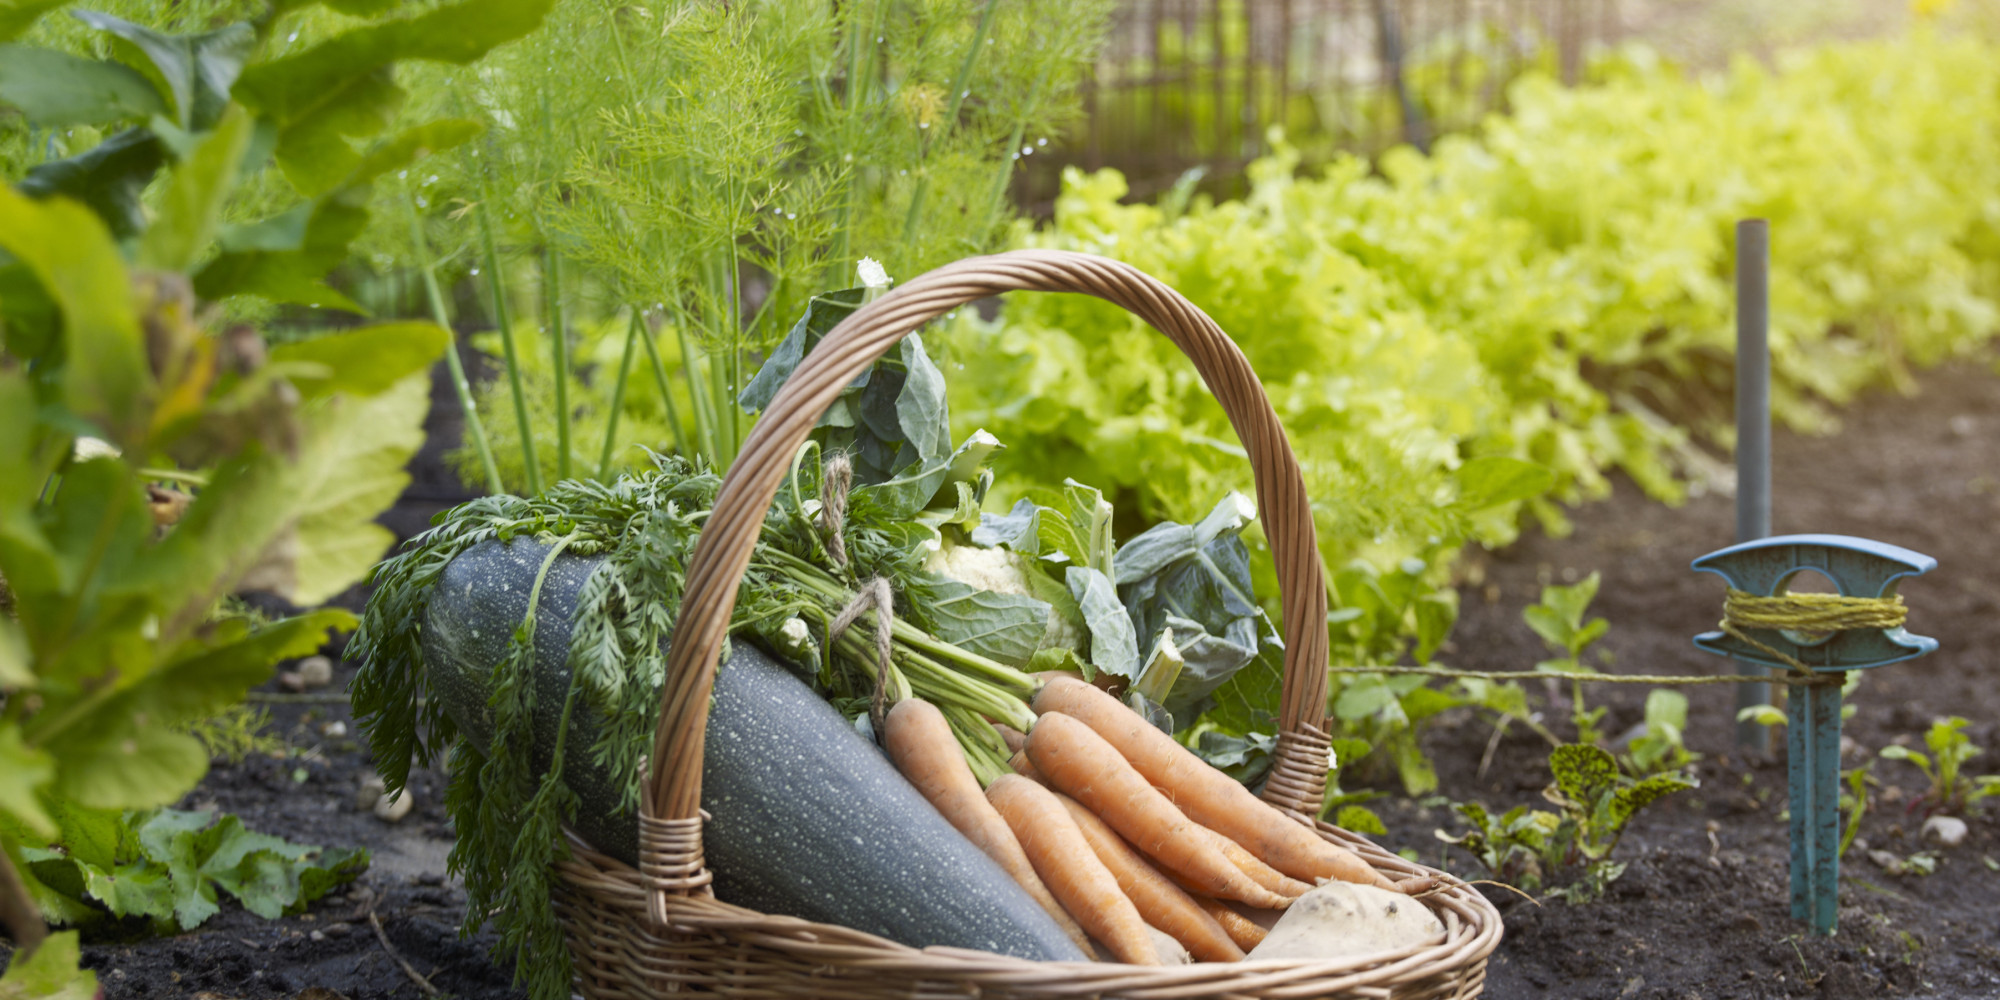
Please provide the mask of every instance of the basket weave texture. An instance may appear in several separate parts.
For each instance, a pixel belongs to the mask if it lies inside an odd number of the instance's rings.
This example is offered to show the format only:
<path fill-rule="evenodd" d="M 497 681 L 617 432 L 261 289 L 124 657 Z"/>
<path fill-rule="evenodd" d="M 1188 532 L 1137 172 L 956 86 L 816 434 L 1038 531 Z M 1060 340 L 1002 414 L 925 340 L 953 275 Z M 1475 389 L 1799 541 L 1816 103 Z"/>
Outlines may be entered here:
<path fill-rule="evenodd" d="M 1498 913 L 1484 897 L 1459 880 L 1394 855 L 1358 836 L 1315 820 L 1324 798 L 1329 743 L 1323 730 L 1327 685 L 1326 595 L 1307 491 L 1281 425 L 1244 355 L 1206 314 L 1160 282 L 1117 260 L 1070 252 L 1025 250 L 959 261 L 924 274 L 860 309 L 829 333 L 798 367 L 756 426 L 726 477 L 689 567 L 680 618 L 670 647 L 650 779 L 641 789 L 639 868 L 632 868 L 572 838 L 570 859 L 560 864 L 556 906 L 565 925 L 580 994 L 593 1000 L 637 1000 L 709 993 L 733 997 L 859 1000 L 970 997 L 1052 1000 L 1093 996 L 1161 1000 L 1333 997 L 1467 1000 L 1478 995 L 1502 929 Z M 1092 294 L 1129 310 L 1172 339 L 1189 357 L 1230 418 L 1253 466 L 1260 511 L 1281 587 L 1286 653 L 1276 761 L 1262 796 L 1275 807 L 1360 856 L 1392 879 L 1438 875 L 1444 888 L 1422 898 L 1446 927 L 1442 936 L 1417 947 L 1333 960 L 1267 960 L 1154 967 L 1106 963 L 1042 962 L 952 948 L 917 949 L 851 929 L 751 911 L 713 898 L 702 852 L 701 774 L 710 690 L 736 595 L 765 515 L 797 449 L 842 388 L 921 324 L 979 298 L 1022 290 Z"/>

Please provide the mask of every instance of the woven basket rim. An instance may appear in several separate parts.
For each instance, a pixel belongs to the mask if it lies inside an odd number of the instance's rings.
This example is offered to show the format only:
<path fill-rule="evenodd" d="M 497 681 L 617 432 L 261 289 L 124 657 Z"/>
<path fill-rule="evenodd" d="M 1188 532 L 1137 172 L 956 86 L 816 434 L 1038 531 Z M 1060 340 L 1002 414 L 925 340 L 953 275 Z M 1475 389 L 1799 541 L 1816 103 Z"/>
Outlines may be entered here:
<path fill-rule="evenodd" d="M 1309 989 L 1300 997 L 1401 983 L 1480 966 L 1496 950 L 1505 932 L 1497 907 L 1469 883 L 1445 872 L 1395 855 L 1364 837 L 1323 822 L 1313 822 L 1315 831 L 1364 857 L 1377 870 L 1396 877 L 1434 876 L 1442 883 L 1438 892 L 1410 898 L 1425 905 L 1446 927 L 1442 935 L 1417 946 L 1332 959 L 1264 959 L 1143 967 L 1111 961 L 1044 961 L 960 948 L 935 946 L 919 948 L 851 928 L 761 912 L 699 894 L 670 894 L 666 899 L 667 926 L 681 932 L 753 936 L 762 944 L 885 974 L 905 973 L 929 979 L 962 977 L 1026 987 L 1038 984 L 1087 986 L 1086 993 L 1112 992 L 1131 997 L 1207 996 L 1216 991 L 1260 997 L 1276 987 Z M 576 891 L 628 912 L 630 919 L 650 922 L 657 931 L 659 913 L 648 909 L 648 878 L 630 865 L 602 853 L 566 827 L 571 859 L 557 865 L 562 878 Z M 1214 987 L 1207 992 L 1185 992 L 1204 983 Z"/>

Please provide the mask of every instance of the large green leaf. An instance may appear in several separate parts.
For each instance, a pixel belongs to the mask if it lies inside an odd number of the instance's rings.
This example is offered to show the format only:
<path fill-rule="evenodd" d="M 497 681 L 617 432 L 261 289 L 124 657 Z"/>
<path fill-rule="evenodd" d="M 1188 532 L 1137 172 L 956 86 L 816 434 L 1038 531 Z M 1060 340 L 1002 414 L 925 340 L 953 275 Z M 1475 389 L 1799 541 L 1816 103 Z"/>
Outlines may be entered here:
<path fill-rule="evenodd" d="M 939 638 L 983 656 L 1016 667 L 1025 666 L 1038 648 L 1046 631 L 1050 605 L 1034 598 L 979 589 L 954 581 L 946 581 L 936 586 L 930 622 L 931 631 Z"/>
<path fill-rule="evenodd" d="M 270 590 L 301 606 L 320 604 L 362 578 L 395 539 L 372 519 L 398 496 L 409 479 L 403 468 L 423 441 L 422 421 L 428 407 L 428 362 L 408 355 L 402 363 L 419 366 L 373 397 L 342 393 L 309 401 L 299 412 L 304 432 L 295 459 L 271 452 L 219 472 L 157 552 L 161 579 L 182 580 L 183 603 L 169 615 L 169 627 L 179 629 L 200 616 L 223 589 Z"/>
<path fill-rule="evenodd" d="M 414 371 L 420 371 L 438 359 L 449 344 L 450 334 L 430 322 L 398 322 L 375 325 L 272 347 L 270 361 L 288 366 L 288 377 L 308 400 L 337 393 L 377 394 L 391 388 Z"/>
<path fill-rule="evenodd" d="M 253 130 L 253 120 L 239 109 L 223 118 L 213 133 L 201 141 L 172 175 L 160 201 L 156 218 L 141 239 L 137 261 L 144 266 L 182 272 L 192 265 L 214 237 L 222 209 L 240 174 L 239 167 Z"/>
<path fill-rule="evenodd" d="M 109 871 L 92 867 L 85 870 L 85 891 L 108 908 L 115 917 L 143 916 L 164 922 L 174 916 L 174 893 L 167 868 L 144 861 L 136 861 L 119 865 Z"/>
<path fill-rule="evenodd" d="M 66 351 L 62 379 L 69 407 L 76 413 L 100 422 L 107 437 L 123 447 L 142 442 L 154 380 L 148 364 L 124 261 L 106 228 L 83 205 L 61 199 L 38 202 L 0 186 L 0 246 L 25 263 L 62 310 Z"/>
<path fill-rule="evenodd" d="M 303 52 L 250 67 L 239 82 L 238 98 L 279 124 L 277 160 L 288 179 L 303 192 L 314 196 L 335 186 L 361 160 L 350 142 L 378 134 L 391 124 L 406 95 L 388 76 L 393 63 L 409 59 L 468 64 L 495 46 L 523 36 L 538 26 L 554 0 L 470 0 L 433 9 L 414 17 L 383 22 L 346 32 Z"/>
<path fill-rule="evenodd" d="M 136 56 L 130 60 L 165 87 L 180 129 L 204 132 L 212 127 L 228 103 L 231 90 L 255 41 L 255 30 L 247 23 L 232 24 L 203 34 L 169 35 L 103 13 L 81 10 L 73 12 L 82 21 L 119 39 Z"/>
<path fill-rule="evenodd" d="M 1600 794 L 1610 789 L 1616 784 L 1619 774 L 1615 759 L 1603 749 L 1589 744 L 1565 744 L 1551 750 L 1549 762 L 1558 787 L 1565 796 L 1587 811 L 1591 810 Z"/>
<path fill-rule="evenodd" d="M 116 62 L 87 60 L 50 49 L 0 43 L 0 100 L 13 105 L 39 126 L 98 125 L 146 118 L 165 110 L 166 105 L 145 75 Z"/>
<path fill-rule="evenodd" d="M 137 723 L 106 734 L 92 734 L 92 738 L 63 742 L 56 792 L 88 807 L 110 809 L 147 809 L 175 802 L 205 774 L 210 756 L 201 742 L 184 732 L 161 724 Z"/>
<path fill-rule="evenodd" d="M 1066 581 L 1082 612 L 1090 630 L 1090 661 L 1098 670 L 1129 679 L 1135 678 L 1140 667 L 1138 641 L 1130 618 L 1109 577 L 1094 567 L 1073 565 L 1066 568 Z"/>

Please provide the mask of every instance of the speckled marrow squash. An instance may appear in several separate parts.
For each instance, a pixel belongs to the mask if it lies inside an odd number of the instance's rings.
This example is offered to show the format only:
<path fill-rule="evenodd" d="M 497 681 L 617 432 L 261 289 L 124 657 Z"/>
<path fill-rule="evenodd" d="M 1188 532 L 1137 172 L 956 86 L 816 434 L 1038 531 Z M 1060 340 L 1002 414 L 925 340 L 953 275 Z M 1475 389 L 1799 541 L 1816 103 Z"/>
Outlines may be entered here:
<path fill-rule="evenodd" d="M 707 735 L 702 804 L 712 818 L 705 828 L 705 850 L 718 898 L 764 912 L 853 927 L 916 947 L 939 945 L 972 948 L 1039 960 L 1083 960 L 1078 949 L 1019 886 L 954 828 L 896 771 L 885 756 L 787 668 L 747 642 L 737 641 L 717 673 Z M 491 674 L 526 612 L 528 596 L 548 548 L 532 541 L 485 542 L 457 556 L 442 573 L 422 627 L 422 647 L 432 690 L 456 725 L 483 750 L 491 736 Z M 537 764 L 546 769 L 570 674 L 565 662 L 578 593 L 600 559 L 562 554 L 551 565 L 540 595 L 536 631 L 535 726 Z M 573 826 L 596 847 L 631 864 L 636 855 L 636 818 L 618 808 L 623 796 L 587 751 L 566 753 L 564 777 L 581 804 Z M 589 748 L 597 738 L 600 719 L 580 705 L 571 720 L 568 747 Z"/>

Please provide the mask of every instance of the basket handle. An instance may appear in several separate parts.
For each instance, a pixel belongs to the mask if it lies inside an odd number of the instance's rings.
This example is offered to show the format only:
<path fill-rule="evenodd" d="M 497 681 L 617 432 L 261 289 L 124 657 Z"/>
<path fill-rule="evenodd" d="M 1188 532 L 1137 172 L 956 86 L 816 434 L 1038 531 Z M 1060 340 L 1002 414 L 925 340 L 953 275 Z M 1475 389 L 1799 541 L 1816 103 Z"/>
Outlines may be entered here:
<path fill-rule="evenodd" d="M 1019 250 L 955 262 L 923 274 L 866 305 L 837 325 L 799 365 L 752 430 L 739 456 L 728 470 L 688 568 L 680 614 L 670 646 L 649 782 L 642 795 L 642 856 L 679 876 L 653 881 L 657 889 L 689 891 L 704 884 L 685 853 L 677 863 L 650 858 L 645 842 L 666 836 L 684 848 L 691 832 L 698 846 L 703 752 L 714 673 L 740 585 L 767 512 L 797 450 L 841 390 L 916 327 L 973 300 L 1015 290 L 1083 293 L 1111 301 L 1144 319 L 1185 351 L 1226 412 L 1253 465 L 1258 501 L 1281 587 L 1286 649 L 1278 758 L 1264 795 L 1275 805 L 1312 816 L 1322 804 L 1327 757 L 1324 721 L 1328 663 L 1327 600 L 1308 494 L 1284 431 L 1246 357 L 1206 314 L 1161 282 L 1120 261 L 1068 251 Z"/>

